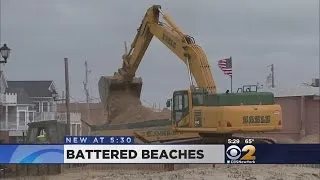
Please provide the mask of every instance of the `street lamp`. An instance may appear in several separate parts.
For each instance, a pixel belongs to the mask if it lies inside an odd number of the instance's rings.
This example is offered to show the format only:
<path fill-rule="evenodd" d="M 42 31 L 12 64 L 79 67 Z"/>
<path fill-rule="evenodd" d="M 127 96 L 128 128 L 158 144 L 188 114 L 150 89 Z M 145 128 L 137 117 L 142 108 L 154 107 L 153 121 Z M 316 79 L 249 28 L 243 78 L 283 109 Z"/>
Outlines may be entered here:
<path fill-rule="evenodd" d="M 4 60 L 5 61 L 0 61 L 0 63 L 7 63 L 7 60 L 10 54 L 11 49 L 6 46 L 8 45 L 4 44 L 0 49 L 0 53 L 2 57 Z"/>

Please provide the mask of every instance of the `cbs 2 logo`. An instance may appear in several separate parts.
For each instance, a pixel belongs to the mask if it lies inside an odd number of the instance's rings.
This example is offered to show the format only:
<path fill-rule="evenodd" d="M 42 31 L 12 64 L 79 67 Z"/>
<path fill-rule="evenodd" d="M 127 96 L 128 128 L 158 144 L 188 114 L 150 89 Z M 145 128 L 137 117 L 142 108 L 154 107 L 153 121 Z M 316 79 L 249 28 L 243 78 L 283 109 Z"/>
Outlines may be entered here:
<path fill-rule="evenodd" d="M 250 160 L 252 161 L 256 159 L 256 157 L 254 155 L 256 150 L 255 146 L 251 145 L 246 145 L 241 149 L 236 145 L 232 145 L 227 148 L 226 153 L 227 157 L 231 160 L 238 160 L 241 156 L 240 160 Z M 246 152 L 246 154 L 242 156 L 242 158 L 241 155 L 242 155 L 242 152 Z"/>

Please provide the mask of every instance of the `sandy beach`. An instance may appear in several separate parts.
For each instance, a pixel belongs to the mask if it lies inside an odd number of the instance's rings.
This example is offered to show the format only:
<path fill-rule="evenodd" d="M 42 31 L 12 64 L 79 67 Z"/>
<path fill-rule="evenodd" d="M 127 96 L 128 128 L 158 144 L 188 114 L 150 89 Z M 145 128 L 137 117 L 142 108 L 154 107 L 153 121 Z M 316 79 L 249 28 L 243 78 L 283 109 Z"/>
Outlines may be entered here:
<path fill-rule="evenodd" d="M 55 176 L 22 178 L 22 179 L 56 180 L 185 180 L 249 180 L 320 180 L 320 169 L 316 168 L 298 167 L 291 167 L 284 165 L 218 165 L 214 168 L 210 167 L 212 165 L 203 165 L 203 167 L 197 167 L 168 172 L 159 172 L 137 171 L 112 170 L 108 171 L 98 171 L 86 170 L 75 172 L 71 172 Z"/>

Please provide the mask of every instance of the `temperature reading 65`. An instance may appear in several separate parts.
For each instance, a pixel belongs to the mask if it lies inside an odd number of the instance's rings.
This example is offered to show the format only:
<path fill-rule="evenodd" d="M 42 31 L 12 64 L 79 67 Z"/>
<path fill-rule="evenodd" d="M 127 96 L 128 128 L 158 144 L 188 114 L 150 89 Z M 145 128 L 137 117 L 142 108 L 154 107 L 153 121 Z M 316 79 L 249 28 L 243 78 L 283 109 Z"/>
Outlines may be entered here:
<path fill-rule="evenodd" d="M 252 144 L 254 141 L 254 139 L 245 139 L 245 144 Z"/>

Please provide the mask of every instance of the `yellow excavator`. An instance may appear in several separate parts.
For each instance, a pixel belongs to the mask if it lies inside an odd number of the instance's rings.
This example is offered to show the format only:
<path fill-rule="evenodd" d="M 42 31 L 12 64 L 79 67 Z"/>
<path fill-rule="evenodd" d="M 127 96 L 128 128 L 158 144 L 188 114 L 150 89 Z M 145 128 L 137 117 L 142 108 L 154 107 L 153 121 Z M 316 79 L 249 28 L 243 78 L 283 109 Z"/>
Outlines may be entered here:
<path fill-rule="evenodd" d="M 198 133 L 202 138 L 201 143 L 225 143 L 229 139 L 239 139 L 243 140 L 246 137 L 235 136 L 235 134 L 244 133 L 261 133 L 273 131 L 277 131 L 282 129 L 282 114 L 281 105 L 275 104 L 274 93 L 264 92 L 258 92 L 251 87 L 244 87 L 239 89 L 242 91 L 235 93 L 217 93 L 216 85 L 212 75 L 208 61 L 205 53 L 200 46 L 196 44 L 194 38 L 184 33 L 167 15 L 162 12 L 160 5 L 154 5 L 147 10 L 129 51 L 123 57 L 122 67 L 112 76 L 104 76 L 99 79 L 99 91 L 101 99 L 107 109 L 108 94 L 112 91 L 123 90 L 125 89 L 140 98 L 142 83 L 142 79 L 134 76 L 144 55 L 153 37 L 157 38 L 179 58 L 188 68 L 189 72 L 190 88 L 185 90 L 178 90 L 173 92 L 173 97 L 167 101 L 167 107 L 171 107 L 172 115 L 172 124 L 174 131 L 184 133 Z M 255 137 L 255 143 L 276 143 L 272 138 Z M 159 21 L 161 16 L 166 23 Z"/>

